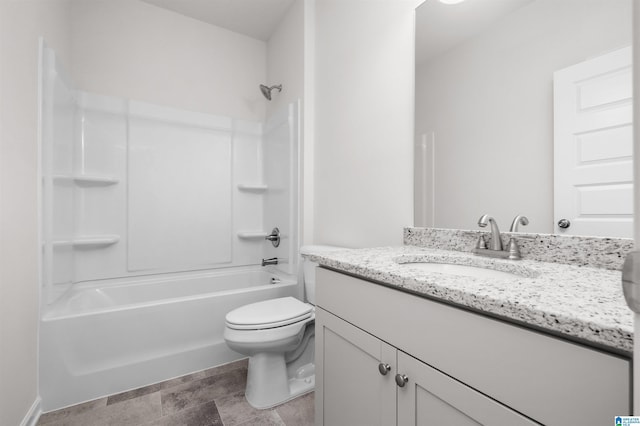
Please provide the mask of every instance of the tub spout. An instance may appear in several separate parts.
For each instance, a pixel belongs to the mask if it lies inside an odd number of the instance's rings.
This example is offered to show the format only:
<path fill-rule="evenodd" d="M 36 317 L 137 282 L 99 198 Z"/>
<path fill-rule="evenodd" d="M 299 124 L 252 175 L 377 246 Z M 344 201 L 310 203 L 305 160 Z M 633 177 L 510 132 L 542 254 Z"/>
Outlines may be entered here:
<path fill-rule="evenodd" d="M 269 265 L 277 265 L 278 263 L 278 258 L 276 257 L 272 258 L 266 259 L 262 259 L 262 265 L 263 267 Z"/>

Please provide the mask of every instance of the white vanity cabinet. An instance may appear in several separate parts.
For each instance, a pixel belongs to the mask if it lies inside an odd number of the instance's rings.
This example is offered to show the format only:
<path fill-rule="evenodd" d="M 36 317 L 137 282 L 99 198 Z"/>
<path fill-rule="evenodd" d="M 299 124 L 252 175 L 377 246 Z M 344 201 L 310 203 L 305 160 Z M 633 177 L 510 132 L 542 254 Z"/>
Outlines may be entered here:
<path fill-rule="evenodd" d="M 319 308 L 316 313 L 317 340 L 318 346 L 323 348 L 321 366 L 321 385 L 317 383 L 316 397 L 319 402 L 318 391 L 322 388 L 322 409 L 316 419 L 316 424 L 357 426 L 426 425 L 453 425 L 460 426 L 484 424 L 520 426 L 538 424 L 485 396 L 343 320 Z"/>
<path fill-rule="evenodd" d="M 630 360 L 575 343 L 340 273 L 319 268 L 317 278 L 316 345 L 316 424 L 330 426 L 383 425 L 511 425 L 595 425 L 612 424 L 614 415 L 630 415 Z"/>

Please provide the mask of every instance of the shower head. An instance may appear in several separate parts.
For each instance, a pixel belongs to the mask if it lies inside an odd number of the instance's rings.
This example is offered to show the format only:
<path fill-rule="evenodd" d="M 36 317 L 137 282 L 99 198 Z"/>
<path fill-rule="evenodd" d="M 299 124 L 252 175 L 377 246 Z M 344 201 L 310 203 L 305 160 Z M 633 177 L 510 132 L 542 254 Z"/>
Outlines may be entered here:
<path fill-rule="evenodd" d="M 271 91 L 275 89 L 277 89 L 280 93 L 282 89 L 282 85 L 275 85 L 270 87 L 261 84 L 260 86 L 260 90 L 267 100 L 271 100 L 272 99 L 271 95 Z"/>

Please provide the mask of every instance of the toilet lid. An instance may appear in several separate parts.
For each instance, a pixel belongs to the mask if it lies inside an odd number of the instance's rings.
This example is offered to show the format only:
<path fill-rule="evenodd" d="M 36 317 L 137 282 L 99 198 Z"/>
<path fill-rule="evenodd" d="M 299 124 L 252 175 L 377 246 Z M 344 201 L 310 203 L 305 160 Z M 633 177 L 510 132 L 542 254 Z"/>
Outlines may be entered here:
<path fill-rule="evenodd" d="M 231 311 L 226 316 L 226 322 L 229 327 L 235 329 L 254 329 L 273 328 L 295 323 L 310 318 L 313 313 L 313 306 L 302 302 L 292 297 L 286 297 L 273 299 L 246 305 Z"/>

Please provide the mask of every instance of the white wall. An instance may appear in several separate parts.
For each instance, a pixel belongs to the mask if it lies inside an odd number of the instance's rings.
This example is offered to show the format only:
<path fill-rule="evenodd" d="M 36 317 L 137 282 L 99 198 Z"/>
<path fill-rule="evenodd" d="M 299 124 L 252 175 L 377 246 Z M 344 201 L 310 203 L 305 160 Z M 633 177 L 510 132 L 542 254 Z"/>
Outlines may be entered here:
<path fill-rule="evenodd" d="M 473 229 L 478 219 L 484 212 L 494 216 L 505 230 L 516 214 L 524 214 L 531 220 L 526 232 L 553 233 L 553 72 L 592 57 L 629 44 L 631 39 L 630 1 L 586 0 L 538 0 L 503 19 L 481 35 L 418 67 L 416 75 L 416 143 L 425 132 L 435 132 L 435 227 Z M 431 225 L 431 215 L 427 212 L 425 223 L 416 222 L 420 225 Z M 417 196 L 416 219 L 422 217 Z"/>
<path fill-rule="evenodd" d="M 57 50 L 63 61 L 69 62 L 69 3 L 65 0 L 2 1 L 0 5 L 0 204 L 0 321 L 0 425 L 18 425 L 28 416 L 38 397 L 37 372 L 37 341 L 39 297 L 38 274 L 38 181 L 37 111 L 38 37 L 43 35 L 49 45 Z"/>
<path fill-rule="evenodd" d="M 315 58 L 315 223 L 314 242 L 356 247 L 383 245 L 397 245 L 402 243 L 402 227 L 413 224 L 413 163 L 414 79 L 414 8 L 419 1 L 399 0 L 373 1 L 317 0 L 316 5 Z"/>
<path fill-rule="evenodd" d="M 74 79 L 80 89 L 100 94 L 134 99 L 182 109 L 254 121 L 262 121 L 265 116 L 265 102 L 257 87 L 266 80 L 266 43 L 136 0 L 74 0 L 72 10 L 72 34 L 73 62 L 71 68 Z"/>
<path fill-rule="evenodd" d="M 282 92 L 273 91 L 272 101 L 266 101 L 267 117 L 290 103 L 303 98 L 304 90 L 304 0 L 296 0 L 292 5 L 268 41 L 266 53 L 267 57 L 267 67 L 265 84 L 271 85 L 282 84 L 283 88 Z"/>

